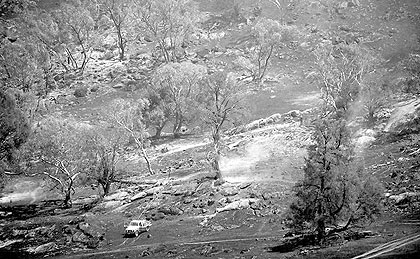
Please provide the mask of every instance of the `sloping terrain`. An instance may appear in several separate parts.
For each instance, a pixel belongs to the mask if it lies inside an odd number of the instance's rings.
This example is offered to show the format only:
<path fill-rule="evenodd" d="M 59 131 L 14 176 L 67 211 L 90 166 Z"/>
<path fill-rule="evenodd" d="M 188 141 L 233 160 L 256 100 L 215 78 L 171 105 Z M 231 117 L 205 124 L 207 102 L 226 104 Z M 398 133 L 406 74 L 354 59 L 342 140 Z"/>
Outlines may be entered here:
<path fill-rule="evenodd" d="M 96 186 L 79 188 L 72 209 L 63 209 L 56 205 L 47 187 L 39 183 L 11 186 L 0 199 L 3 204 L 11 203 L 16 206 L 5 206 L 0 215 L 0 258 L 34 258 L 46 255 L 62 258 L 135 258 L 142 256 L 150 258 L 346 258 L 356 256 L 383 244 L 419 232 L 420 150 L 418 97 L 408 100 L 398 98 L 389 119 L 374 129 L 361 129 L 356 143 L 359 147 L 358 153 L 368 172 L 377 176 L 385 186 L 384 215 L 368 228 L 370 238 L 357 241 L 358 233 L 345 232 L 331 248 L 312 247 L 289 251 L 276 250 L 287 231 L 282 221 L 285 210 L 293 199 L 292 186 L 301 178 L 307 146 L 311 144 L 310 133 L 311 112 L 306 110 L 319 105 L 319 92 L 310 76 L 315 67 L 313 52 L 318 43 L 359 43 L 384 58 L 393 88 L 397 88 L 401 73 L 399 63 L 411 53 L 419 51 L 420 27 L 420 3 L 415 0 L 366 0 L 362 1 L 316 0 L 198 0 L 201 11 L 207 14 L 208 39 L 188 49 L 191 61 L 217 67 L 207 60 L 217 60 L 221 66 L 243 54 L 247 44 L 249 28 L 247 23 L 256 7 L 260 8 L 262 16 L 298 26 L 301 31 L 301 40 L 295 48 L 273 58 L 273 65 L 262 88 L 248 90 L 249 116 L 244 126 L 228 130 L 223 140 L 225 144 L 221 162 L 221 169 L 226 181 L 222 185 L 213 181 L 207 155 L 211 149 L 209 136 L 202 132 L 187 134 L 178 139 L 164 138 L 148 149 L 156 175 L 148 176 L 142 159 L 135 150 L 129 148 L 125 154 L 127 177 L 114 184 L 111 195 L 96 204 L 98 190 Z M 95 51 L 84 75 L 57 79 L 58 84 L 67 84 L 68 88 L 59 89 L 51 93 L 43 103 L 45 114 L 54 113 L 75 118 L 89 124 L 100 124 L 103 120 L 102 110 L 114 98 L 135 99 L 139 97 L 154 68 L 146 45 L 142 50 L 129 49 L 130 59 L 121 62 L 114 56 L 106 57 L 106 52 Z M 134 238 L 124 237 L 124 226 L 130 219 L 147 218 L 153 222 L 151 231 Z M 419 242 L 383 254 L 381 258 L 414 258 L 419 255 Z M 89 89 L 85 97 L 76 97 L 73 92 L 82 86 Z M 41 1 L 46 9 L 57 3 L 53 1 Z"/>

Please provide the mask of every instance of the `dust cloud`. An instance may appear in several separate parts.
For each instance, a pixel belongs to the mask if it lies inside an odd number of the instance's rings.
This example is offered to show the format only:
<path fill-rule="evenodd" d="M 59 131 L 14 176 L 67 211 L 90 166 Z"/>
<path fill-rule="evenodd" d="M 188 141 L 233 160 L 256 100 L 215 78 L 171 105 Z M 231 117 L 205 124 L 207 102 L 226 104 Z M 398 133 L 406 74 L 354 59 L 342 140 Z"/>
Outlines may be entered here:
<path fill-rule="evenodd" d="M 220 168 L 225 180 L 232 182 L 244 182 L 252 180 L 251 169 L 259 162 L 270 158 L 270 149 L 265 145 L 264 141 L 257 141 L 249 143 L 245 146 L 245 151 L 243 155 L 229 156 L 222 157 L 220 163 Z"/>
<path fill-rule="evenodd" d="M 45 198 L 45 195 L 42 187 L 37 183 L 30 181 L 23 181 L 14 184 L 8 187 L 9 192 L 1 195 L 0 200 L 0 204 L 6 205 L 9 204 L 32 204 L 36 202 Z"/>

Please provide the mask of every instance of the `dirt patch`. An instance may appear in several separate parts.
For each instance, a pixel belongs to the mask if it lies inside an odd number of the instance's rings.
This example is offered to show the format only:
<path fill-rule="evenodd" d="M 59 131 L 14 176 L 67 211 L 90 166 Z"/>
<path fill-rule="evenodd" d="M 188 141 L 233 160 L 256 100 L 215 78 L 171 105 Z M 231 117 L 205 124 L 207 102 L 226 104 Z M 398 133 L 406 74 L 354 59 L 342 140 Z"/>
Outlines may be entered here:
<path fill-rule="evenodd" d="M 289 123 L 269 126 L 247 132 L 231 138 L 228 145 L 232 148 L 223 157 L 221 163 L 222 172 L 226 180 L 230 182 L 245 182 L 249 181 L 258 182 L 278 181 L 289 182 L 294 182 L 300 174 L 299 172 L 304 163 L 304 158 L 306 154 L 306 148 L 310 143 L 310 130 L 299 123 Z"/>

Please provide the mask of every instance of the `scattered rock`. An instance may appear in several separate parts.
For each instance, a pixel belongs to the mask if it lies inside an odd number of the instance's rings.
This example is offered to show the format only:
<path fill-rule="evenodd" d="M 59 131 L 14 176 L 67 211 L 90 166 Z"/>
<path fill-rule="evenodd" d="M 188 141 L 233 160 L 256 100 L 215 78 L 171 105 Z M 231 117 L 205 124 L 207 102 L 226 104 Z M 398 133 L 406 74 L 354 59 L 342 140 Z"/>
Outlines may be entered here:
<path fill-rule="evenodd" d="M 28 230 L 14 229 L 13 228 L 12 235 L 14 237 L 23 237 L 27 235 L 28 234 Z"/>

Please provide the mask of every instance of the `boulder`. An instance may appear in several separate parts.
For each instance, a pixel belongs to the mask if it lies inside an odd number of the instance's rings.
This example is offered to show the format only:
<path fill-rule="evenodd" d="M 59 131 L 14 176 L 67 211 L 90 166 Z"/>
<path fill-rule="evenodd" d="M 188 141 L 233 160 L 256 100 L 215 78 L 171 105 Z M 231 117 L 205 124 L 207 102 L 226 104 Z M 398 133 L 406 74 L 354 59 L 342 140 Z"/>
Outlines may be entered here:
<path fill-rule="evenodd" d="M 110 49 L 114 47 L 116 47 L 116 41 L 117 43 L 115 36 L 112 34 L 107 35 L 105 38 L 104 38 L 102 42 L 102 46 L 106 49 Z"/>
<path fill-rule="evenodd" d="M 225 206 L 226 207 L 218 208 L 217 207 L 216 212 L 220 212 L 234 210 L 245 209 L 250 207 L 250 205 L 260 200 L 258 199 L 254 199 L 251 198 L 247 199 L 243 199 L 236 201 L 233 202 Z"/>
<path fill-rule="evenodd" d="M 104 209 L 108 209 L 117 207 L 123 204 L 122 203 L 121 201 L 106 201 L 108 202 L 104 202 L 99 206 L 102 207 Z"/>
<path fill-rule="evenodd" d="M 161 186 L 156 186 L 158 187 L 154 187 L 149 189 L 145 191 L 148 196 L 152 195 L 157 194 L 165 187 Z"/>
<path fill-rule="evenodd" d="M 129 193 L 125 191 L 120 191 L 104 197 L 103 200 L 106 201 L 120 201 L 126 199 L 129 195 Z"/>
<path fill-rule="evenodd" d="M 75 89 L 74 93 L 73 93 L 75 97 L 79 98 L 82 97 L 86 97 L 88 92 L 88 88 L 86 87 L 82 87 L 84 86 L 80 87 L 79 87 Z"/>
<path fill-rule="evenodd" d="M 404 130 L 405 127 L 410 126 L 414 122 L 420 122 L 420 97 L 406 102 L 399 103 L 395 109 L 392 113 L 387 124 L 384 129 L 385 132 L 394 132 Z M 417 126 L 417 131 L 420 127 L 419 124 L 415 123 Z"/>
<path fill-rule="evenodd" d="M 88 243 L 89 241 L 89 237 L 85 234 L 82 232 L 75 232 L 77 233 L 73 234 L 72 239 L 73 242 L 84 243 Z"/>
<path fill-rule="evenodd" d="M 119 83 L 112 86 L 114 89 L 120 89 L 124 88 L 124 84 L 123 83 Z"/>
<path fill-rule="evenodd" d="M 420 201 L 420 193 L 416 192 L 407 192 L 396 195 L 390 195 L 388 198 L 393 201 L 394 201 L 396 205 L 401 205 L 409 203 L 416 200 Z"/>
<path fill-rule="evenodd" d="M 161 212 L 155 212 L 150 214 L 148 215 L 150 216 L 145 217 L 149 220 L 157 221 L 165 218 L 165 214 Z"/>
<path fill-rule="evenodd" d="M 53 242 L 48 242 L 50 243 L 43 244 L 36 247 L 32 247 L 27 250 L 29 253 L 36 254 L 43 254 L 43 253 L 55 251 L 57 249 L 57 245 Z"/>
<path fill-rule="evenodd" d="M 355 7 L 360 6 L 360 4 L 359 0 L 350 0 L 352 1 L 348 1 L 347 4 L 348 7 Z"/>
<path fill-rule="evenodd" d="M 223 189 L 222 189 L 220 193 L 224 196 L 233 196 L 237 194 L 239 193 L 237 192 L 239 192 L 237 188 L 233 187 L 228 187 Z"/>
<path fill-rule="evenodd" d="M 148 194 L 146 192 L 142 191 L 138 193 L 137 194 L 130 198 L 130 202 L 140 199 L 141 199 L 147 196 Z"/>
<path fill-rule="evenodd" d="M 239 187 L 241 189 L 245 189 L 252 185 L 252 182 L 244 182 L 240 184 Z"/>
<path fill-rule="evenodd" d="M 23 237 L 27 235 L 29 231 L 28 230 L 14 229 L 13 228 L 12 235 L 12 236 L 16 238 L 17 237 Z"/>
<path fill-rule="evenodd" d="M 176 196 L 180 196 L 182 195 L 186 196 L 190 190 L 189 189 L 182 186 L 181 187 L 177 187 L 174 191 L 173 189 L 172 195 Z"/>
<path fill-rule="evenodd" d="M 180 209 L 176 207 L 169 207 L 165 206 L 160 208 L 159 207 L 158 211 L 164 213 L 166 215 L 182 215 L 183 213 L 184 212 Z"/>

